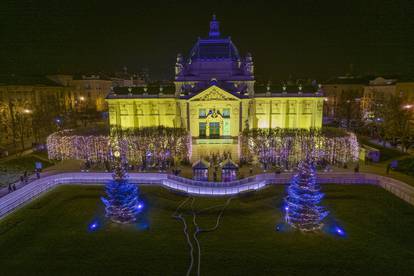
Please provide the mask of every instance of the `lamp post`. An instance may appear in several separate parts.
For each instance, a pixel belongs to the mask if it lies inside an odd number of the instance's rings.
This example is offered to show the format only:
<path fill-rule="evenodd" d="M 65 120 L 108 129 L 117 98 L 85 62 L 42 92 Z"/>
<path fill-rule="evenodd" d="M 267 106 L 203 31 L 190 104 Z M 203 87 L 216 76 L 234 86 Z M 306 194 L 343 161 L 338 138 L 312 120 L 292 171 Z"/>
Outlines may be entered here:
<path fill-rule="evenodd" d="M 85 110 L 84 105 L 85 101 L 85 97 L 81 95 L 75 102 L 75 103 L 77 107 L 76 110 L 78 111 L 75 113 L 79 114 L 79 117 L 82 125 L 82 122 L 84 125 L 84 114 Z M 76 124 L 77 126 L 77 121 Z"/>
<path fill-rule="evenodd" d="M 402 108 L 406 110 L 411 110 L 414 106 L 413 104 L 407 104 L 402 107 Z"/>

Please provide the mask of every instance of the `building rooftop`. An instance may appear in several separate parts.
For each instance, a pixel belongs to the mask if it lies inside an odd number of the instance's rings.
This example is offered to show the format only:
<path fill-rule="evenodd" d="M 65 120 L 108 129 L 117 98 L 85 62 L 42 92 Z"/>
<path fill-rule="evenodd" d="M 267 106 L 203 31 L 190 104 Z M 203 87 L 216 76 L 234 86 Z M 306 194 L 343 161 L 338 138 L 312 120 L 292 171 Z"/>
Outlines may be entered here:
<path fill-rule="evenodd" d="M 268 84 L 260 83 L 255 83 L 255 97 L 314 97 L 319 97 L 323 96 L 323 91 L 319 85 L 303 85 L 299 84 L 295 85 L 289 84 L 276 84 L 266 83 Z"/>
<path fill-rule="evenodd" d="M 186 59 L 179 53 L 177 57 L 176 68 L 176 81 L 209 81 L 213 78 L 220 80 L 254 80 L 252 56 L 249 54 L 245 57 L 241 57 L 237 48 L 230 37 L 223 37 L 220 32 L 219 28 L 219 24 L 214 15 L 210 25 L 209 37 L 205 38 L 199 38 L 191 49 L 190 53 Z"/>
<path fill-rule="evenodd" d="M 204 170 L 209 168 L 210 166 L 210 164 L 206 161 L 201 159 L 195 163 L 192 167 L 193 169 L 198 170 Z"/>
<path fill-rule="evenodd" d="M 0 85 L 21 85 L 42 86 L 56 86 L 54 87 L 61 86 L 61 85 L 51 80 L 45 76 L 43 75 L 23 75 L 7 74 L 3 74 L 5 75 L 0 75 Z"/>
<path fill-rule="evenodd" d="M 174 97 L 175 91 L 175 87 L 171 84 L 152 84 L 148 85 L 135 87 L 114 87 L 112 92 L 106 97 L 110 99 L 123 98 L 169 98 Z"/>
<path fill-rule="evenodd" d="M 189 56 L 189 60 L 193 61 L 198 60 L 208 60 L 225 59 L 229 59 L 235 61 L 240 60 L 240 56 L 236 47 L 233 43 L 230 38 L 217 38 L 213 39 L 209 38 L 210 39 L 199 39 L 196 43 L 191 51 Z"/>

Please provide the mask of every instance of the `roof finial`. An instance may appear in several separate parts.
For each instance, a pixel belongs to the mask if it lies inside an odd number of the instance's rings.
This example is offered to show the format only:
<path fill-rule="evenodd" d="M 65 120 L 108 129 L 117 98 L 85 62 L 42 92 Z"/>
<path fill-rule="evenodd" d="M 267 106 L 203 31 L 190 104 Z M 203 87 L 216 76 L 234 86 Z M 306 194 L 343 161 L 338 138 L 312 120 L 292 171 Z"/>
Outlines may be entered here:
<path fill-rule="evenodd" d="M 220 36 L 219 26 L 219 22 L 216 20 L 216 16 L 217 15 L 213 14 L 212 21 L 210 21 L 210 28 L 209 37 L 214 38 L 216 38 Z"/>

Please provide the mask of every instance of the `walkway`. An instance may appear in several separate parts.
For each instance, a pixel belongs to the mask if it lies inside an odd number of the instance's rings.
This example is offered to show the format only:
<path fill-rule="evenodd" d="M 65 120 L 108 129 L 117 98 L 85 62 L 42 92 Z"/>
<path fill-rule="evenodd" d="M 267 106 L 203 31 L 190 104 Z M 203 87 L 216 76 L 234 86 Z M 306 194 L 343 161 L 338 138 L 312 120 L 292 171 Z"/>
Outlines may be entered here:
<path fill-rule="evenodd" d="M 270 185 L 285 184 L 290 181 L 292 174 L 284 173 L 278 175 L 274 174 L 261 174 L 251 177 L 231 182 L 205 182 L 192 180 L 169 174 L 161 173 L 131 173 L 129 179 L 131 183 L 162 186 L 169 189 L 176 190 L 189 194 L 200 196 L 229 196 L 258 190 Z M 97 172 L 89 173 L 76 173 L 72 172 L 50 175 L 34 181 L 15 191 L 0 198 L 0 218 L 15 210 L 46 192 L 60 185 L 103 185 L 112 179 L 111 173 L 101 173 Z M 318 173 L 318 181 L 323 184 L 331 183 L 348 185 L 349 184 L 366 184 L 377 185 L 392 193 L 410 204 L 414 205 L 414 187 L 400 181 L 387 177 L 366 173 Z"/>

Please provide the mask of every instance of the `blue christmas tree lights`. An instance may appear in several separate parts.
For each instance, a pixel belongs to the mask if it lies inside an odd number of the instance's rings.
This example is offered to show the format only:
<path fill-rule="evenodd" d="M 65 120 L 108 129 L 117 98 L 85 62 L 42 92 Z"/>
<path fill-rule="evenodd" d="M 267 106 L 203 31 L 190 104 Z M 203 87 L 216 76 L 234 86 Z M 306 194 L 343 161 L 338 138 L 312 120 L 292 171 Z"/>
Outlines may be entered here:
<path fill-rule="evenodd" d="M 126 168 L 126 164 L 120 150 L 118 139 L 114 138 L 111 142 L 111 155 L 113 166 L 113 175 L 112 173 L 113 180 L 107 183 L 106 190 L 107 197 L 102 197 L 101 199 L 105 206 L 106 217 L 110 218 L 113 222 L 125 224 L 126 223 L 132 223 L 136 221 L 138 214 L 144 209 L 144 203 L 139 200 L 139 191 L 136 185 L 128 183 Z"/>
<path fill-rule="evenodd" d="M 320 185 L 316 182 L 316 171 L 314 163 L 311 158 L 307 158 L 301 161 L 298 166 L 298 172 L 294 176 L 287 190 L 288 194 L 285 199 L 285 204 L 284 208 L 285 212 L 285 220 L 289 225 L 302 231 L 315 231 L 321 229 L 323 225 L 323 219 L 328 215 L 328 211 L 320 205 L 320 203 L 324 195 L 321 191 Z"/>

